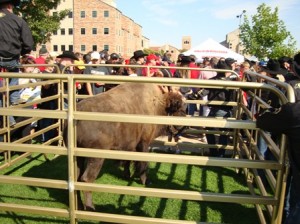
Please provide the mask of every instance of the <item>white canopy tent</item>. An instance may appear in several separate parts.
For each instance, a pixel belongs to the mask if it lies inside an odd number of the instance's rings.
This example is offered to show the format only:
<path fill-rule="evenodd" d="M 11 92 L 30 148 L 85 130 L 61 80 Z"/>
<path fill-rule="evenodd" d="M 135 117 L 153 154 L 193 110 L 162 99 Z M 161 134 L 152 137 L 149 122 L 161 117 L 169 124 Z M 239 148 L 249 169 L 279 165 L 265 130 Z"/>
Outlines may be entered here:
<path fill-rule="evenodd" d="M 208 58 L 214 57 L 221 58 L 219 57 L 230 58 L 236 59 L 239 64 L 245 60 L 244 56 L 237 53 L 228 48 L 227 48 L 216 41 L 212 39 L 209 39 L 194 48 L 191 49 L 185 52 L 182 53 L 187 56 L 192 55 L 194 55 L 199 59 L 206 57 L 210 57 Z"/>

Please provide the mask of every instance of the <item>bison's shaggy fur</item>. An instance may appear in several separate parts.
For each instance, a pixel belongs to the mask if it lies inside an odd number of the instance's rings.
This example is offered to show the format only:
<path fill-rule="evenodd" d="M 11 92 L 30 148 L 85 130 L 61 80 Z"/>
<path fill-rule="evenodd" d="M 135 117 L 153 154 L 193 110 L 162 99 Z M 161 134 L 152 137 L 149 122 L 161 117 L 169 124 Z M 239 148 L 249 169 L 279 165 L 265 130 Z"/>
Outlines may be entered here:
<path fill-rule="evenodd" d="M 80 101 L 77 105 L 77 111 L 118 113 L 148 115 L 172 115 L 178 113 L 182 116 L 182 111 L 185 111 L 183 99 L 181 95 L 177 93 L 171 92 L 166 93 L 161 90 L 160 86 L 153 84 L 124 83 L 104 93 Z M 77 139 L 77 147 L 88 148 L 117 150 L 121 150 L 143 152 L 148 152 L 150 143 L 156 138 L 161 135 L 166 131 L 166 125 L 129 123 L 117 122 L 91 121 L 83 121 L 77 121 L 77 127 L 76 131 Z M 87 158 L 85 162 L 83 158 L 78 158 L 78 162 L 79 174 L 78 181 L 89 182 L 94 182 L 100 172 L 104 159 L 98 158 Z M 136 162 L 142 184 L 147 184 L 147 178 L 146 173 L 148 162 Z M 90 210 L 94 210 L 91 192 L 85 192 L 85 199 L 84 208 Z M 83 206 L 79 197 L 79 207 Z M 129 164 L 129 162 L 125 162 L 125 166 Z M 67 136 L 65 132 L 63 136 Z M 68 140 L 65 137 L 65 142 Z"/>

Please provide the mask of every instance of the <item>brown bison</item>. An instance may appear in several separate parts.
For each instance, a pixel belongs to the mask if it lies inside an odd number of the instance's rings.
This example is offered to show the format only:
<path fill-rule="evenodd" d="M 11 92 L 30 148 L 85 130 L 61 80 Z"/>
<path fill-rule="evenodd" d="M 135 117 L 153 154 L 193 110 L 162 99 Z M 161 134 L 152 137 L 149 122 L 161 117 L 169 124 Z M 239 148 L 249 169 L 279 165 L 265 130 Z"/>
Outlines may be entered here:
<path fill-rule="evenodd" d="M 179 93 L 173 92 L 165 92 L 161 86 L 153 84 L 125 83 L 118 86 L 104 93 L 99 94 L 93 97 L 87 98 L 81 101 L 77 105 L 77 111 L 98 112 L 120 113 L 129 114 L 152 115 L 168 115 L 185 116 L 185 105 L 182 97 Z M 95 121 L 77 121 L 77 127 L 76 131 L 77 139 L 77 147 L 102 149 L 121 150 L 143 152 L 148 152 L 150 143 L 156 138 L 165 133 L 168 125 L 147 124 Z M 78 171 L 78 181 L 89 182 L 94 182 L 100 171 L 105 159 L 97 158 L 83 158 L 77 157 Z M 149 162 L 136 162 L 136 170 L 140 177 L 141 183 L 146 185 L 148 181 L 146 173 Z M 84 192 L 85 200 L 84 206 L 78 195 L 79 208 L 83 207 L 88 210 L 94 210 L 91 192 Z M 129 167 L 130 161 L 125 162 L 125 171 L 129 177 Z M 64 137 L 65 142 L 67 142 L 65 130 Z"/>

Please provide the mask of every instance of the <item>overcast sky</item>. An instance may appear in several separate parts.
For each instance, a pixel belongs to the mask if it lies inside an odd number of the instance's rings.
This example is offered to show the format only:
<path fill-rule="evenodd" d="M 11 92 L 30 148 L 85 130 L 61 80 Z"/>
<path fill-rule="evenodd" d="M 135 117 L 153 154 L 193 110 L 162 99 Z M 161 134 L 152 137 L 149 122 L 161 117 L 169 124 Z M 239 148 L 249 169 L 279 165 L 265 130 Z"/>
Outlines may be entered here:
<path fill-rule="evenodd" d="M 300 0 L 267 0 L 265 1 L 257 0 L 246 1 L 236 0 L 148 0 L 116 0 L 117 8 L 125 15 L 129 17 L 143 27 L 143 35 L 150 39 L 150 46 L 157 46 L 166 44 L 170 44 L 180 49 L 182 36 L 192 36 L 192 47 L 197 46 L 207 39 L 211 38 L 219 42 L 226 40 L 226 34 L 238 28 L 240 20 L 236 17 L 246 10 L 246 14 L 249 18 L 253 15 L 257 13 L 257 7 L 263 3 L 271 7 L 273 12 L 276 6 L 279 8 L 279 19 L 282 20 L 297 42 L 297 47 L 300 51 L 300 21 Z"/>

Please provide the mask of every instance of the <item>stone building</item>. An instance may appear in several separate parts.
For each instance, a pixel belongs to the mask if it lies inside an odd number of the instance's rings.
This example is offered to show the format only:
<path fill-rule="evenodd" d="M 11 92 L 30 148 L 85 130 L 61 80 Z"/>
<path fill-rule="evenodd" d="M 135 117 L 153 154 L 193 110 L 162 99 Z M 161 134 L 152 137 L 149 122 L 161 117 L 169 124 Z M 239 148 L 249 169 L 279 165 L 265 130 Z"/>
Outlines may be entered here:
<path fill-rule="evenodd" d="M 132 56 L 135 50 L 143 49 L 149 47 L 149 39 L 142 35 L 142 27 L 130 18 L 117 9 L 114 0 L 88 0 L 63 0 L 57 9 L 51 11 L 53 14 L 64 9 L 69 9 L 70 11 L 69 16 L 62 21 L 61 24 L 60 29 L 52 35 L 51 42 L 46 45 L 50 51 L 58 52 L 59 53 L 63 51 L 68 50 L 76 52 L 87 53 L 91 51 L 95 51 L 108 50 L 110 54 L 114 52 L 122 55 L 124 57 L 128 57 Z"/>

